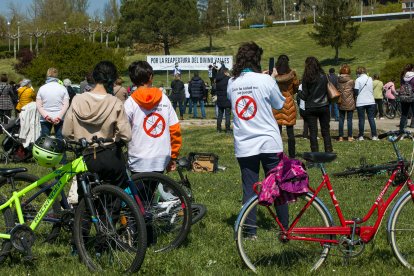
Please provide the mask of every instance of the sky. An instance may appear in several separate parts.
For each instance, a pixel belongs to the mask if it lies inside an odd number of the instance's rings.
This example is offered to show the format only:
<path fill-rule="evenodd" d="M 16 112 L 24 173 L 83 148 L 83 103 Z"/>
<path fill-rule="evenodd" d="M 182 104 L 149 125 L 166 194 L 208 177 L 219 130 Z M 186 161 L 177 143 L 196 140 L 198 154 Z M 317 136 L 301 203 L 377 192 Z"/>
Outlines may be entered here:
<path fill-rule="evenodd" d="M 21 12 L 26 13 L 27 9 L 33 1 L 31 0 L 0 0 L 0 14 L 1 14 L 7 17 L 7 13 L 9 2 L 11 2 L 16 3 L 20 8 L 21 6 Z M 104 6 L 107 1 L 108 0 L 89 0 L 89 6 L 88 13 L 92 16 L 96 14 L 96 10 L 100 14 L 101 14 Z"/>

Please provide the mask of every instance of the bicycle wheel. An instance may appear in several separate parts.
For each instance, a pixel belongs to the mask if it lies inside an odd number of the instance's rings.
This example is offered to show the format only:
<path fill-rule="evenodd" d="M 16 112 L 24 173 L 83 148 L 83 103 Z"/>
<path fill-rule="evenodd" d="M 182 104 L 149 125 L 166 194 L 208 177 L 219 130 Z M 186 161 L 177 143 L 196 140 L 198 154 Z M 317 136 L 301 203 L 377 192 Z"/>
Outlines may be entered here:
<path fill-rule="evenodd" d="M 74 241 L 80 257 L 87 267 L 92 271 L 109 270 L 116 273 L 133 273 L 139 270 L 143 262 L 146 251 L 146 232 L 144 219 L 136 203 L 119 187 L 108 185 L 101 185 L 92 189 L 92 195 L 93 207 L 97 214 L 97 218 L 91 218 L 90 212 L 86 206 L 84 198 L 81 200 L 76 210 L 74 224 Z M 94 219 L 98 226 L 91 223 Z M 96 228 L 99 227 L 100 231 Z"/>
<path fill-rule="evenodd" d="M 24 218 L 26 222 L 30 222 L 34 219 L 41 207 L 43 205 L 51 191 L 51 189 L 43 189 L 47 185 L 40 185 L 38 189 L 34 189 L 28 192 L 20 198 L 20 201 Z M 55 240 L 59 234 L 59 228 L 57 227 L 60 222 L 60 214 L 61 210 L 59 200 L 58 198 L 53 204 L 51 209 L 43 219 L 42 223 L 38 227 L 36 233 L 41 235 L 46 241 L 51 242 Z M 37 176 L 25 173 L 18 173 L 13 178 L 15 186 L 18 191 L 26 187 L 40 179 Z M 3 177 L 0 177 L 0 193 L 12 196 L 12 188 L 11 184 L 7 182 L 7 178 Z"/>
<path fill-rule="evenodd" d="M 383 108 L 384 114 L 388 119 L 392 119 L 395 118 L 396 114 L 396 110 L 395 105 L 394 105 L 387 101 L 387 102 L 384 103 Z"/>
<path fill-rule="evenodd" d="M 388 232 L 390 244 L 394 254 L 396 257 L 403 265 L 412 270 L 414 270 L 414 253 L 413 249 L 414 233 L 414 223 L 413 219 L 414 209 L 414 203 L 411 196 L 410 192 L 408 192 L 402 196 L 395 206 L 390 216 L 388 224 Z"/>
<path fill-rule="evenodd" d="M 261 270 L 271 265 L 272 273 L 276 269 L 282 272 L 292 267 L 303 267 L 312 271 L 316 270 L 325 261 L 330 249 L 330 245 L 318 242 L 314 242 L 294 240 L 282 240 L 279 238 L 281 234 L 280 229 L 273 216 L 275 215 L 274 208 L 270 207 L 272 211 L 265 207 L 258 204 L 258 198 L 256 195 L 246 203 L 239 215 L 235 226 L 237 247 L 239 254 L 246 265 L 255 272 L 267 273 Z M 299 220 L 295 227 L 327 227 L 333 224 L 320 203 L 314 200 L 309 207 Z M 289 204 L 289 220 L 293 220 L 301 209 L 311 199 L 310 194 L 301 197 L 294 203 Z M 332 238 L 331 236 L 315 235 L 311 237 L 328 238 Z M 252 221 L 252 215 L 256 218 L 256 222 Z"/>
<path fill-rule="evenodd" d="M 0 233 L 9 233 L 14 226 L 15 224 L 14 225 L 13 215 L 11 209 L 8 207 L 1 211 L 0 226 Z M 9 240 L 4 239 L 0 240 L 0 265 L 4 262 L 12 248 L 12 244 L 11 244 L 10 240 Z M 3 197 L 1 198 L 0 199 L 0 205 L 4 204 L 5 202 L 5 198 Z"/>
<path fill-rule="evenodd" d="M 389 162 L 389 163 L 377 165 L 370 165 L 352 168 L 347 168 L 345 171 L 341 172 L 333 173 L 333 176 L 338 177 L 343 177 L 353 175 L 367 176 L 371 176 L 383 173 L 392 172 L 397 166 L 397 162 Z"/>
<path fill-rule="evenodd" d="M 145 212 L 145 218 L 147 226 L 148 242 L 152 250 L 158 252 L 170 250 L 179 246 L 184 242 L 190 230 L 192 213 L 191 208 L 191 203 L 187 196 L 186 192 L 174 181 L 170 178 L 159 173 L 154 173 L 149 172 L 145 173 L 139 173 L 132 176 L 132 179 L 138 190 L 138 195 L 142 202 Z"/>
<path fill-rule="evenodd" d="M 191 224 L 193 225 L 198 222 L 206 215 L 207 211 L 207 210 L 206 206 L 202 204 L 197 204 L 193 203 L 191 204 L 192 214 L 192 222 Z"/>

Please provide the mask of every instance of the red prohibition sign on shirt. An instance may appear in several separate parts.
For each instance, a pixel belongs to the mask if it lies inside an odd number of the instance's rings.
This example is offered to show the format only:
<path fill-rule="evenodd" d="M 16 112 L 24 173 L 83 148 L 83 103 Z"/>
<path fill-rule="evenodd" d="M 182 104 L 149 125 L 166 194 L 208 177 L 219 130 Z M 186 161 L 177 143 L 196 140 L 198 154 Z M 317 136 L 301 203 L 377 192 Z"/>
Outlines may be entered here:
<path fill-rule="evenodd" d="M 143 123 L 143 127 L 146 134 L 151 137 L 156 138 L 161 136 L 164 132 L 166 125 L 164 118 L 159 114 L 158 113 L 152 112 L 146 116 Z"/>
<path fill-rule="evenodd" d="M 257 111 L 257 105 L 255 101 L 252 97 L 248 96 L 243 96 L 238 99 L 237 100 L 235 105 L 236 111 L 237 116 L 241 119 L 244 120 L 248 120 L 252 119 L 255 115 Z"/>

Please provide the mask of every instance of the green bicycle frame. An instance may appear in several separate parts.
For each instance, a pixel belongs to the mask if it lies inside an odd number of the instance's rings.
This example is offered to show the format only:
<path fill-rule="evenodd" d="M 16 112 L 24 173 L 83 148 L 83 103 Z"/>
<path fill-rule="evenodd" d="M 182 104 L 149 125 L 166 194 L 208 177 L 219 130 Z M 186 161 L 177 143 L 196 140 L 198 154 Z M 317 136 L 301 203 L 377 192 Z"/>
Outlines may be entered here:
<path fill-rule="evenodd" d="M 80 157 L 61 167 L 45 176 L 21 190 L 17 192 L 15 191 L 10 199 L 0 206 L 0 211 L 10 206 L 11 207 L 14 202 L 19 224 L 24 224 L 24 219 L 20 203 L 20 198 L 28 192 L 49 181 L 53 179 L 59 178 L 59 180 L 53 187 L 51 192 L 46 200 L 40 209 L 30 225 L 30 228 L 34 231 L 47 213 L 66 184 L 76 175 L 87 171 L 87 167 L 84 161 L 83 157 Z M 10 239 L 10 234 L 0 233 L 0 238 L 5 239 Z"/>

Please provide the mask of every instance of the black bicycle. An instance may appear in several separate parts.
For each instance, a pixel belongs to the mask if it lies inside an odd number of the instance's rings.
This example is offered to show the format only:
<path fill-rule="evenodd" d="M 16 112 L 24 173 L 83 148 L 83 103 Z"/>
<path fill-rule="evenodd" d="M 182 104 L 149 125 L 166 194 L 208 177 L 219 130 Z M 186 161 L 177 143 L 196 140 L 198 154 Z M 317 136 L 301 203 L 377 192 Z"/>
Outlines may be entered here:
<path fill-rule="evenodd" d="M 361 158 L 360 161 L 360 166 L 356 167 L 347 167 L 344 171 L 340 172 L 333 173 L 333 176 L 338 177 L 345 177 L 349 176 L 356 175 L 364 177 L 370 177 L 375 175 L 386 174 L 390 174 L 397 166 L 398 165 L 396 161 L 393 161 L 382 164 L 369 164 L 367 163 L 365 158 Z"/>
<path fill-rule="evenodd" d="M 397 115 L 400 116 L 401 114 L 401 103 L 399 99 L 397 98 L 391 102 L 388 98 L 384 97 L 383 102 L 383 109 L 385 117 L 386 117 L 389 119 L 394 119 Z"/>

